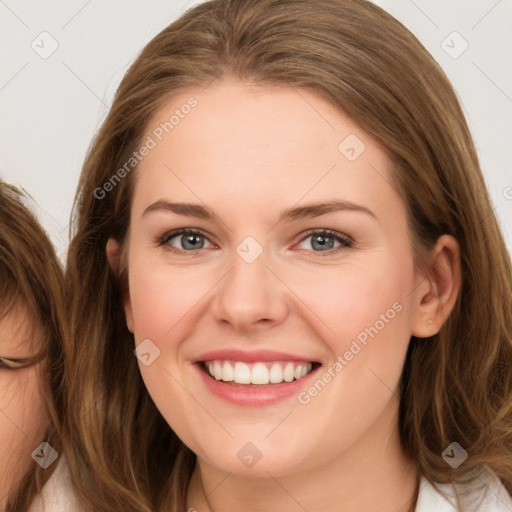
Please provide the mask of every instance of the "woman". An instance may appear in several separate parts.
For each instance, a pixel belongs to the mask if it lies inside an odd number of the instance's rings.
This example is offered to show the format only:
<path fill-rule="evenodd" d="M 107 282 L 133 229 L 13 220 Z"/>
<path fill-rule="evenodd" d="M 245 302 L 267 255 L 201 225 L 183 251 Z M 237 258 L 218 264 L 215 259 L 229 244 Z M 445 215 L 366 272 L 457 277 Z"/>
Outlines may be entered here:
<path fill-rule="evenodd" d="M 212 510 L 333 510 L 384 511 L 469 510 L 479 501 L 491 511 L 511 508 L 512 476 L 512 300 L 510 259 L 497 224 L 465 119 L 448 79 L 417 39 L 385 11 L 366 1 L 216 0 L 195 6 L 155 37 L 143 50 L 122 81 L 110 111 L 89 152 L 82 171 L 75 207 L 75 233 L 70 248 L 67 273 L 72 337 L 68 355 L 66 444 L 72 481 L 82 502 L 94 511 Z"/>
<path fill-rule="evenodd" d="M 59 383 L 62 376 L 61 347 L 63 336 L 63 271 L 51 243 L 24 201 L 24 195 L 11 185 L 0 182 L 0 425 L 2 444 L 0 448 L 0 510 L 25 512 L 54 471 L 60 450 L 60 443 L 56 428 L 56 418 L 60 403 Z"/>

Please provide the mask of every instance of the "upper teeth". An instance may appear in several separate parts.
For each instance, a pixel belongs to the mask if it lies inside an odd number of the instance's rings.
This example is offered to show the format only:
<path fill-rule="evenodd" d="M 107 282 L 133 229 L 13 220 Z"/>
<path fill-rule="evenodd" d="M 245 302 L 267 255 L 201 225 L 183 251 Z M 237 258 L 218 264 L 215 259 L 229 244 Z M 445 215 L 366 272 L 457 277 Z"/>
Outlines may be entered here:
<path fill-rule="evenodd" d="M 287 382 L 302 378 L 312 370 L 312 363 L 276 362 L 258 362 L 249 364 L 238 361 L 228 361 L 216 360 L 205 362 L 211 376 L 217 380 L 221 380 L 227 382 L 234 382 L 240 384 L 263 384 Z"/>

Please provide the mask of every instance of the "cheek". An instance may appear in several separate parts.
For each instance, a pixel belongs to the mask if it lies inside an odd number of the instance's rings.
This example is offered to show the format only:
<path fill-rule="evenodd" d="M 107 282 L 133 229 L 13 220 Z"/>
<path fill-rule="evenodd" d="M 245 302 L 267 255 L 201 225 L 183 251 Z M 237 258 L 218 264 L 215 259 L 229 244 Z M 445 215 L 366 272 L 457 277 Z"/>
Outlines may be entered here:
<path fill-rule="evenodd" d="M 279 467 L 279 458 L 294 465 L 303 458 L 314 464 L 320 464 L 350 445 L 388 410 L 401 373 L 410 333 L 411 289 L 414 275 L 411 262 L 407 257 L 398 262 L 391 250 L 337 266 L 319 265 L 284 265 L 274 269 L 288 287 L 281 286 L 276 280 L 276 292 L 289 302 L 289 316 L 279 328 L 291 336 L 307 332 L 311 342 L 320 343 L 332 359 L 323 371 L 332 370 L 321 383 L 317 381 L 290 405 L 297 412 L 286 421 L 286 428 L 276 429 L 268 439 L 264 433 L 272 430 L 278 420 L 267 416 L 250 423 L 236 416 L 220 416 L 221 421 L 235 437 L 235 441 L 226 438 L 225 433 L 190 395 L 193 385 L 182 387 L 176 383 L 187 373 L 180 373 L 178 352 L 180 343 L 194 337 L 195 329 L 201 336 L 210 332 L 214 321 L 208 311 L 215 288 L 223 273 L 214 269 L 153 266 L 134 260 L 130 277 L 130 291 L 135 322 L 135 336 L 138 343 L 148 337 L 161 349 L 161 355 L 149 366 L 139 365 L 147 388 L 159 410 L 183 441 L 204 457 L 216 461 L 228 460 L 226 453 L 236 453 L 239 442 L 252 437 L 265 453 L 270 467 Z M 333 367 L 339 355 L 345 361 Z M 283 417 L 282 411 L 277 408 L 276 416 Z M 225 446 L 218 439 L 225 439 Z"/>
<path fill-rule="evenodd" d="M 282 299 L 291 302 L 290 314 L 301 317 L 324 341 L 332 354 L 342 354 L 349 349 L 352 340 L 358 339 L 363 343 L 376 337 L 388 339 L 386 351 L 393 344 L 404 344 L 397 334 L 407 331 L 410 322 L 407 312 L 414 276 L 411 258 L 396 259 L 396 251 L 380 254 L 370 254 L 358 260 L 336 266 L 318 265 L 284 266 L 275 270 L 294 293 Z M 149 265 L 137 258 L 137 254 L 131 255 L 130 294 L 137 344 L 147 337 L 162 350 L 169 350 L 169 340 L 173 338 L 173 332 L 180 336 L 194 328 L 199 328 L 211 300 L 210 296 L 219 280 L 219 269 L 193 265 L 180 267 L 157 264 Z M 282 288 L 276 289 L 276 293 L 287 294 Z"/>
<path fill-rule="evenodd" d="M 272 435 L 272 441 L 261 439 L 267 453 L 271 453 L 275 446 L 290 447 L 287 453 L 280 452 L 284 459 L 294 460 L 297 444 L 312 464 L 320 464 L 349 447 L 365 432 L 374 432 L 372 426 L 394 421 L 391 411 L 398 406 L 399 382 L 410 337 L 412 303 L 410 294 L 412 267 L 392 265 L 384 260 L 381 264 L 359 270 L 354 267 L 339 268 L 321 287 L 318 280 L 302 278 L 293 289 L 302 297 L 309 297 L 301 313 L 304 319 L 308 315 L 310 325 L 315 322 L 316 332 L 322 334 L 324 344 L 331 350 L 332 358 L 313 382 L 297 396 L 296 414 L 287 421 L 287 429 L 277 430 Z M 291 441 L 294 431 L 301 440 L 294 445 Z M 305 431 L 309 432 L 306 438 L 300 434 Z M 317 439 L 324 439 L 320 445 Z M 324 325 L 329 325 L 329 332 Z"/>
<path fill-rule="evenodd" d="M 31 453 L 44 439 L 45 432 L 48 427 L 48 417 L 40 392 L 38 371 L 36 366 L 14 371 L 0 371 L 0 438 L 2 442 L 0 446 L 0 458 L 3 468 L 0 472 L 0 482 L 4 482 L 7 491 L 8 487 L 22 477 L 32 463 Z"/>
<path fill-rule="evenodd" d="M 149 268 L 144 264 L 138 263 L 134 257 L 133 270 L 130 276 L 130 297 L 134 321 L 135 339 L 139 342 L 146 338 L 150 339 L 159 346 L 177 325 L 187 321 L 187 316 L 198 304 L 213 287 L 218 278 L 214 271 L 203 270 L 200 274 L 191 266 L 184 268 L 162 265 Z"/>
<path fill-rule="evenodd" d="M 410 321 L 409 314 L 414 276 L 412 261 L 406 259 L 399 261 L 386 254 L 368 256 L 348 263 L 312 270 L 281 272 L 287 284 L 302 301 L 295 301 L 300 315 L 316 328 L 317 333 L 321 335 L 334 353 L 341 354 L 350 348 L 352 340 L 359 339 L 362 343 L 377 336 L 381 339 L 387 339 L 392 345 L 397 339 L 399 332 L 408 333 Z"/>

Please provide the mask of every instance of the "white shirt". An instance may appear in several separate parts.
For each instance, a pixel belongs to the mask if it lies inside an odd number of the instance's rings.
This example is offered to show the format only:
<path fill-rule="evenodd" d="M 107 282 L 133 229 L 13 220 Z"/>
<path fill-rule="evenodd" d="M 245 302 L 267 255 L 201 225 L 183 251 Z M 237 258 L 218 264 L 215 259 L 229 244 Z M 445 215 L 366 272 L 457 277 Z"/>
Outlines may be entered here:
<path fill-rule="evenodd" d="M 69 477 L 66 459 L 62 455 L 58 460 L 55 470 L 50 478 L 45 485 L 40 495 L 36 496 L 29 508 L 27 512 L 84 512 L 80 506 L 74 494 Z"/>
<path fill-rule="evenodd" d="M 422 474 L 420 481 L 420 488 L 415 512 L 458 512 L 456 494 L 459 496 L 463 512 L 512 512 L 512 499 L 503 484 L 490 468 L 486 468 L 487 472 L 480 476 L 480 478 L 467 484 L 443 484 L 437 483 L 433 487 Z M 448 499 L 441 495 L 436 488 L 448 493 Z"/>
<path fill-rule="evenodd" d="M 419 493 L 415 512 L 460 512 L 456 506 L 456 489 L 463 505 L 462 512 L 512 512 L 512 499 L 504 486 L 491 469 L 487 468 L 487 472 L 478 480 L 466 485 L 458 484 L 430 484 L 425 477 L 421 475 Z M 29 509 L 29 512 L 84 512 L 75 497 L 68 476 L 65 458 L 61 457 L 52 476 L 45 486 L 40 496 L 36 498 Z M 443 489 L 448 495 L 448 500 L 441 495 L 435 488 Z M 462 495 L 467 491 L 466 498 Z"/>

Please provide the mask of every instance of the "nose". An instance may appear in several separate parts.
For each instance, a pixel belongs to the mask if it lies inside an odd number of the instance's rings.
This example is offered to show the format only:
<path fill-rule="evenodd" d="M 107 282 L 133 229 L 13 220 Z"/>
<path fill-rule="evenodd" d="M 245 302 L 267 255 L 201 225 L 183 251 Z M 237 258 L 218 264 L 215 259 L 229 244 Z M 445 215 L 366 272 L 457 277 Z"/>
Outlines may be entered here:
<path fill-rule="evenodd" d="M 280 324 L 287 317 L 289 306 L 289 299 L 286 286 L 279 278 L 275 270 L 269 268 L 265 251 L 249 264 L 235 250 L 230 261 L 230 270 L 217 286 L 212 305 L 213 313 L 217 321 L 229 325 L 235 330 L 241 332 L 253 332 Z"/>

